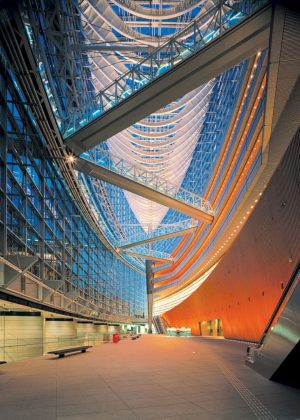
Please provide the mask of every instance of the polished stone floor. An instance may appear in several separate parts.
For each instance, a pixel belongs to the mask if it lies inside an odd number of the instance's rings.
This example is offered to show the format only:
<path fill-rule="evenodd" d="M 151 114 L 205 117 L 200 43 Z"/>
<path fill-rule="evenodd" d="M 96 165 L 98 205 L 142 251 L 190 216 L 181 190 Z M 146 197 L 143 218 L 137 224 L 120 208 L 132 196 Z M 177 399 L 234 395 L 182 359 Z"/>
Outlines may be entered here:
<path fill-rule="evenodd" d="M 268 420 L 281 419 L 300 419 L 300 391 L 269 381 L 255 373 L 244 364 L 246 345 L 242 343 L 202 338 L 184 338 L 157 336 L 143 336 L 138 340 L 124 340 L 117 344 L 103 344 L 95 347 L 85 354 L 76 354 L 58 360 L 51 356 L 12 363 L 0 366 L 0 419 L 11 420 L 46 420 L 50 419 L 81 420 L 89 419 L 110 420 L 156 419 L 185 420 L 215 420 L 220 419 L 237 420 L 260 419 Z"/>

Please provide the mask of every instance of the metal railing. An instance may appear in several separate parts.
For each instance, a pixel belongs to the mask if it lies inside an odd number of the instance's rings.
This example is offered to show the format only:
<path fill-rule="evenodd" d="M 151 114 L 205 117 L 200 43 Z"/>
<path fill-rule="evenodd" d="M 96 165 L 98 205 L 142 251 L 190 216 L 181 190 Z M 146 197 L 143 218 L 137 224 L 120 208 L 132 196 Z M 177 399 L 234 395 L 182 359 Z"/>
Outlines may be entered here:
<path fill-rule="evenodd" d="M 156 258 L 158 258 L 164 260 L 173 261 L 173 257 L 168 253 L 152 249 L 145 248 L 139 247 L 135 247 L 134 250 L 130 250 L 126 251 L 127 250 L 121 251 L 130 255 L 132 253 L 136 254 L 137 257 L 138 255 L 142 258 L 145 257 L 143 258 L 151 259 L 151 257 Z"/>
<path fill-rule="evenodd" d="M 130 245 L 134 246 L 134 244 L 139 242 L 161 237 L 161 236 L 168 235 L 179 232 L 187 230 L 187 229 L 196 228 L 199 224 L 193 219 L 188 219 L 186 220 L 172 224 L 161 224 L 153 231 L 146 232 L 138 234 L 132 237 L 127 238 L 126 240 L 119 241 L 118 248 L 124 247 Z"/>
<path fill-rule="evenodd" d="M 102 90 L 96 96 L 98 107 L 92 110 L 87 110 L 85 116 L 80 119 L 76 118 L 73 120 L 69 119 L 65 124 L 64 137 L 66 138 L 75 132 L 123 101 L 127 98 L 143 88 L 168 71 L 181 63 L 210 43 L 220 37 L 229 30 L 247 18 L 251 16 L 269 2 L 268 0 L 248 0 L 240 1 L 222 0 L 202 14 L 184 29 L 171 38 L 161 46 L 157 48 L 145 58 Z"/>
<path fill-rule="evenodd" d="M 179 186 L 170 182 L 165 179 L 145 170 L 144 168 L 117 157 L 108 152 L 106 152 L 94 150 L 92 153 L 85 153 L 80 156 L 85 159 L 92 162 L 101 167 L 143 185 L 169 197 L 184 203 L 190 206 L 198 209 L 209 215 L 213 216 L 214 214 L 213 210 L 208 200 L 205 199 L 198 195 L 186 190 Z"/>

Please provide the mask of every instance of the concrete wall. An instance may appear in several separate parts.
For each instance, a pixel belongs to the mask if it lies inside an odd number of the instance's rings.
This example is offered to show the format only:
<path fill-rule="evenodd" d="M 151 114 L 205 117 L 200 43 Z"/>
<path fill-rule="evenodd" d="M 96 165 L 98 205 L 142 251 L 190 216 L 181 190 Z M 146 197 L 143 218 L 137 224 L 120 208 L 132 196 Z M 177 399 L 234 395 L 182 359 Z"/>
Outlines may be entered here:
<path fill-rule="evenodd" d="M 223 320 L 224 336 L 228 338 L 251 340 L 259 339 L 300 257 L 300 136 L 298 132 L 260 200 L 249 219 L 230 249 L 224 256 L 215 270 L 202 286 L 181 304 L 163 315 L 170 326 L 191 326 L 193 334 L 199 334 L 199 321 L 219 319 Z"/>

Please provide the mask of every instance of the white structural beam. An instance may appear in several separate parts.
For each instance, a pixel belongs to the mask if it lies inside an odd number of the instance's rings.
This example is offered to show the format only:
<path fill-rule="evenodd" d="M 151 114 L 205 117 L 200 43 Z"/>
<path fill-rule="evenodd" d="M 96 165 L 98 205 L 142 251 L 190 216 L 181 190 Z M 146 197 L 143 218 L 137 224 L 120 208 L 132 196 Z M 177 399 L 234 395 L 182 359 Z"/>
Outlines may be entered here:
<path fill-rule="evenodd" d="M 272 14 L 272 8 L 269 4 L 253 15 L 227 31 L 221 36 L 177 64 L 149 83 L 125 98 L 67 138 L 66 145 L 74 154 L 79 155 L 123 130 L 150 114 L 207 82 L 235 65 L 257 53 L 258 50 L 268 47 Z"/>
<path fill-rule="evenodd" d="M 154 261 L 163 262 L 174 262 L 174 260 L 171 256 L 170 254 L 144 249 L 139 249 L 135 252 L 134 250 L 120 250 L 121 252 L 130 256 L 132 256 L 144 259 L 150 259 Z"/>
<path fill-rule="evenodd" d="M 130 242 L 118 247 L 121 250 L 123 250 L 136 247 L 142 245 L 151 243 L 168 239 L 172 237 L 180 236 L 191 233 L 195 232 L 196 228 L 197 227 L 192 227 L 188 228 L 174 231 L 169 232 L 171 233 L 166 233 L 159 235 L 155 236 L 155 235 L 147 237 L 147 238 Z"/>
<path fill-rule="evenodd" d="M 209 203 L 202 198 L 180 188 L 180 186 L 176 189 L 172 184 L 173 191 L 169 188 L 158 188 L 159 183 L 164 184 L 168 183 L 160 178 L 158 183 L 155 175 L 151 175 L 151 180 L 146 177 L 139 176 L 134 179 L 130 177 L 123 171 L 121 174 L 82 158 L 77 158 L 74 163 L 75 169 L 89 176 L 102 180 L 145 198 L 173 209 L 189 216 L 195 219 L 199 219 L 207 223 L 212 223 L 213 219 L 212 212 L 204 210 L 209 207 Z"/>

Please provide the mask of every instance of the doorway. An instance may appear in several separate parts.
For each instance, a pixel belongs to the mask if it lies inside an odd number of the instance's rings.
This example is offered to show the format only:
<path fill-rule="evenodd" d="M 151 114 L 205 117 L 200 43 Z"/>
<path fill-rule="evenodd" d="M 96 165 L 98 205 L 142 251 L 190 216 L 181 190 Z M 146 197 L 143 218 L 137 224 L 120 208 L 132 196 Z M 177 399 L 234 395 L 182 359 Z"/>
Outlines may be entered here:
<path fill-rule="evenodd" d="M 222 320 L 220 319 L 216 319 L 214 320 L 200 321 L 199 324 L 199 335 L 202 336 L 215 336 L 222 337 L 223 335 L 223 327 Z"/>

